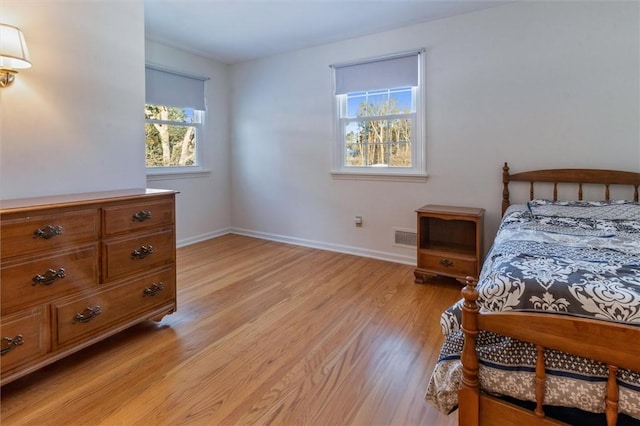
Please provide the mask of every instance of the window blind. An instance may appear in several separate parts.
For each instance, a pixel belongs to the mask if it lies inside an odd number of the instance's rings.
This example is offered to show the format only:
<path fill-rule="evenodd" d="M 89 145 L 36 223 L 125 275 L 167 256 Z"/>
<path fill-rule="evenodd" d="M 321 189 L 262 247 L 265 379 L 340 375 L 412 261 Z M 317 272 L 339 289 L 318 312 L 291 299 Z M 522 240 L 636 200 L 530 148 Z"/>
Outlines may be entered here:
<path fill-rule="evenodd" d="M 339 95 L 347 93 L 399 87 L 418 86 L 419 80 L 419 51 L 410 53 L 342 65 L 333 65 L 335 72 L 335 94 Z"/>
<path fill-rule="evenodd" d="M 155 68 L 147 65 L 145 69 L 146 104 L 169 106 L 179 108 L 190 108 L 205 111 L 204 84 L 206 78 L 194 77 Z"/>

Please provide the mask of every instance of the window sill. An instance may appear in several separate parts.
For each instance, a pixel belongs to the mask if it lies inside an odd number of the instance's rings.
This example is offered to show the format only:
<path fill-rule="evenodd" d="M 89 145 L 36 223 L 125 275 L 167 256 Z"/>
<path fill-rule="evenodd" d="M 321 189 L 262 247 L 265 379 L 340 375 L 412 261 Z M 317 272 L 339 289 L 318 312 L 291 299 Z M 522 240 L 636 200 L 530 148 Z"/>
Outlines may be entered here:
<path fill-rule="evenodd" d="M 178 179 L 193 178 L 204 177 L 210 175 L 211 171 L 210 170 L 202 169 L 188 170 L 190 169 L 177 169 L 163 170 L 153 170 L 147 169 L 146 176 L 147 181 L 167 180 L 172 179 Z"/>
<path fill-rule="evenodd" d="M 427 181 L 428 174 L 392 173 L 371 173 L 361 172 L 331 171 L 332 178 L 339 180 L 357 180 L 380 181 L 414 182 L 422 183 Z"/>

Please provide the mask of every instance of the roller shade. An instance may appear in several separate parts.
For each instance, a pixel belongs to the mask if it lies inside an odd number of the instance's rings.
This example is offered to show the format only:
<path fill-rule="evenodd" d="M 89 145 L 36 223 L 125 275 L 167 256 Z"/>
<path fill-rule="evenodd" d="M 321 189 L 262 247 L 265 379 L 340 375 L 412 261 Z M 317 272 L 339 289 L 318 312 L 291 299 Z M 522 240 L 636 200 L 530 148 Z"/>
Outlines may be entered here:
<path fill-rule="evenodd" d="M 335 95 L 355 92 L 391 88 L 414 86 L 418 86 L 419 82 L 419 51 L 405 54 L 342 65 L 333 65 L 335 72 Z"/>
<path fill-rule="evenodd" d="M 205 111 L 204 85 L 206 78 L 194 77 L 158 69 L 150 66 L 146 66 L 145 71 L 146 103 L 153 105 L 161 105 L 179 108 L 190 108 Z"/>

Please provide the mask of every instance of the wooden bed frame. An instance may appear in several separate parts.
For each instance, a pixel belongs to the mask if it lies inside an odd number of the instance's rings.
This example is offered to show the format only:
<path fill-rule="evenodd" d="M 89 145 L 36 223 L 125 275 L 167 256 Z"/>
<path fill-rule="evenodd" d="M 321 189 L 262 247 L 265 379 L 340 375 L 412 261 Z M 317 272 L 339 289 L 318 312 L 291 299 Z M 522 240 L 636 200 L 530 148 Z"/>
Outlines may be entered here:
<path fill-rule="evenodd" d="M 469 276 L 462 292 L 464 299 L 462 322 L 464 344 L 461 358 L 463 375 L 459 395 L 459 426 L 492 425 L 535 425 L 564 424 L 545 416 L 543 408 L 545 383 L 544 349 L 551 348 L 598 361 L 607 365 L 609 373 L 606 388 L 606 417 L 608 426 L 616 425 L 618 415 L 618 386 L 616 380 L 616 369 L 623 368 L 640 372 L 640 327 L 613 323 L 590 319 L 576 318 L 550 314 L 540 315 L 520 312 L 480 313 L 477 302 L 478 294 L 476 287 L 477 281 Z M 481 392 L 478 374 L 479 364 L 475 346 L 476 336 L 480 330 L 489 331 L 535 344 L 537 348 L 537 358 L 535 372 L 536 409 L 531 411 Z M 509 175 L 509 168 L 506 162 L 503 168 L 503 191 L 502 214 L 510 205 L 508 184 L 513 181 L 530 182 L 530 199 L 534 199 L 534 182 L 553 182 L 554 200 L 557 200 L 557 183 L 573 183 L 578 185 L 578 200 L 582 200 L 582 183 L 605 185 L 605 200 L 609 200 L 609 185 L 628 185 L 633 187 L 633 199 L 637 202 L 640 183 L 640 173 L 608 170 L 576 169 L 539 170 Z"/>

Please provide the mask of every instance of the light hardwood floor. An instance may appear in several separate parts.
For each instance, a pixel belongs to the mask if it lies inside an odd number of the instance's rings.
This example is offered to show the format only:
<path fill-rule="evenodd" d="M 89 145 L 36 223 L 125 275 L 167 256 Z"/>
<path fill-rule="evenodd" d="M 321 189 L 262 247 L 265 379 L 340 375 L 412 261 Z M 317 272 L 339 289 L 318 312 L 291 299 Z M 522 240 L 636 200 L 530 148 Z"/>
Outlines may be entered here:
<path fill-rule="evenodd" d="M 178 311 L 157 324 L 148 321 L 1 388 L 1 425 L 211 425 L 224 424 L 393 425 L 457 425 L 456 415 L 444 416 L 424 400 L 424 392 L 442 340 L 439 324 L 439 313 L 460 297 L 460 287 L 455 281 L 421 285 L 413 283 L 413 267 L 393 263 L 239 236 L 229 235 L 178 249 Z"/>

